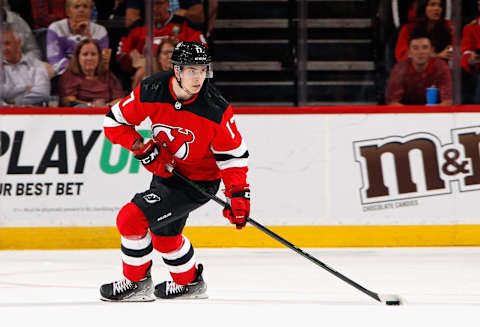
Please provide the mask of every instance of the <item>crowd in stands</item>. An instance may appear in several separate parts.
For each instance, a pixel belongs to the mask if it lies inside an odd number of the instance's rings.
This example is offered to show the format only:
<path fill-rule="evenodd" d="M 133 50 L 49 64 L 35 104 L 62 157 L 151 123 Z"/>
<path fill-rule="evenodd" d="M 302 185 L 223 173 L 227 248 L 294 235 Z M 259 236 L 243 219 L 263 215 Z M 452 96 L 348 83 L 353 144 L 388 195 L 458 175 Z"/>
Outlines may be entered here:
<path fill-rule="evenodd" d="M 452 79 L 449 64 L 453 57 L 453 47 L 454 41 L 453 26 L 451 21 L 445 19 L 445 0 L 417 0 L 412 2 L 408 12 L 408 22 L 401 27 L 395 49 L 395 58 L 397 62 L 391 70 L 387 87 L 386 104 L 391 105 L 422 105 L 427 103 L 427 88 L 438 88 L 439 95 L 437 105 L 452 105 Z"/>
<path fill-rule="evenodd" d="M 2 19 L 3 84 L 0 88 L 0 106 L 41 106 L 51 105 L 51 98 L 58 99 L 58 105 L 72 107 L 111 106 L 131 91 L 147 74 L 145 55 L 146 32 L 145 23 L 145 5 L 143 0 L 4 0 L 4 6 L 0 8 Z M 152 50 L 154 72 L 171 69 L 171 56 L 174 46 L 180 41 L 200 41 L 208 46 L 207 38 L 211 35 L 219 0 L 153 0 L 153 39 Z"/>
<path fill-rule="evenodd" d="M 390 72 L 385 101 L 387 105 L 423 105 L 427 103 L 427 89 L 435 87 L 438 91 L 437 105 L 452 105 L 452 80 L 453 54 L 455 43 L 455 27 L 450 20 L 445 19 L 446 0 L 411 0 L 406 14 L 407 18 L 405 23 L 400 29 L 395 48 L 395 56 L 396 62 Z M 477 18 L 463 27 L 461 35 L 461 47 L 460 51 L 462 72 L 462 104 L 480 104 L 480 18 Z M 469 0 L 476 3 L 478 12 L 480 13 L 480 0 Z M 402 1 L 403 5 L 409 1 Z"/>
<path fill-rule="evenodd" d="M 57 97 L 61 106 L 87 106 L 112 105 L 139 84 L 147 75 L 145 52 L 146 35 L 145 0 L 4 0 L 4 6 L 0 8 L 3 24 L 2 28 L 3 66 L 3 86 L 0 90 L 0 105 L 46 105 L 52 97 Z M 446 18 L 446 0 L 408 0 L 398 2 L 404 6 L 404 23 L 399 29 L 395 47 L 395 64 L 390 70 L 386 90 L 385 103 L 392 105 L 422 105 L 427 103 L 427 88 L 438 88 L 438 105 L 448 105 L 452 103 L 452 73 L 456 26 Z M 170 69 L 172 49 L 178 41 L 199 41 L 208 45 L 218 8 L 218 0 L 153 0 L 152 20 L 153 26 L 153 36 L 152 53 L 155 72 Z M 480 16 L 463 26 L 461 35 L 462 103 L 480 104 Z M 476 3 L 480 14 L 480 0 L 469 0 Z"/>

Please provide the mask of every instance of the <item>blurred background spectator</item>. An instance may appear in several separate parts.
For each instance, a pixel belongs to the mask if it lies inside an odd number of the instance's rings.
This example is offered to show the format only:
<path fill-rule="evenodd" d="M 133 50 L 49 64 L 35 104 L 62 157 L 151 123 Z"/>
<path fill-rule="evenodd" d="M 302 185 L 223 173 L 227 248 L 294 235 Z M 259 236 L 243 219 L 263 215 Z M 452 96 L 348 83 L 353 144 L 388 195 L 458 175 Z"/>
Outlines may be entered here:
<path fill-rule="evenodd" d="M 10 9 L 20 15 L 30 27 L 33 32 L 34 38 L 35 38 L 40 51 L 40 59 L 45 62 L 50 78 L 52 78 L 55 74 L 53 67 L 46 62 L 47 58 L 46 53 L 46 43 L 47 27 L 53 22 L 65 18 L 65 0 L 9 0 L 8 2 Z"/>
<path fill-rule="evenodd" d="M 193 23 L 199 25 L 203 24 L 205 21 L 204 8 L 201 0 L 172 0 L 169 7 L 169 11 L 174 13 L 176 15 L 185 17 Z M 128 27 L 141 20 L 140 25 L 143 25 L 143 20 L 145 8 L 145 4 L 144 0 L 126 0 L 126 26 Z M 216 11 L 218 8 L 218 0 L 207 0 L 210 6 Z M 209 2 L 214 2 L 211 6 Z"/>
<path fill-rule="evenodd" d="M 480 17 L 478 17 L 464 27 L 462 35 L 461 46 L 461 51 L 462 55 L 461 60 L 461 64 L 464 71 L 463 74 L 463 89 L 462 96 L 463 100 L 462 103 L 471 104 L 480 104 Z M 477 0 L 477 9 L 480 13 L 480 0 Z"/>
<path fill-rule="evenodd" d="M 5 7 L 1 8 L 0 7 L 0 11 L 3 16 L 3 21 L 10 24 L 19 36 L 22 42 L 22 52 L 24 56 L 39 59 L 41 58 L 41 52 L 38 46 L 34 35 L 28 24 L 17 14 L 9 10 Z"/>
<path fill-rule="evenodd" d="M 108 70 L 108 63 L 103 60 L 102 51 L 97 42 L 91 39 L 86 39 L 79 42 L 69 63 L 67 69 L 60 78 L 59 87 L 58 85 L 61 104 L 64 106 L 85 107 L 92 106 L 98 107 L 111 106 L 123 98 L 124 94 L 121 84 L 114 74 Z"/>
<path fill-rule="evenodd" d="M 427 34 L 431 40 L 435 55 L 439 58 L 447 60 L 451 60 L 453 53 L 453 27 L 451 21 L 445 19 L 444 16 L 445 0 L 418 0 L 415 22 L 410 22 L 402 27 L 396 44 L 395 55 L 397 61 L 405 60 L 408 56 L 408 42 L 414 30 L 419 30 L 423 33 Z"/>
<path fill-rule="evenodd" d="M 143 18 L 145 14 L 145 10 L 144 1 L 142 0 L 125 0 L 126 1 L 125 20 L 125 25 L 127 28 L 139 26 L 144 25 Z"/>
<path fill-rule="evenodd" d="M 160 44 L 155 52 L 153 64 L 153 73 L 164 71 L 172 70 L 172 65 L 171 61 L 173 50 L 178 41 L 168 38 L 164 38 L 166 39 L 162 39 Z M 132 89 L 146 77 L 146 68 L 143 66 L 138 69 L 133 78 L 132 85 Z"/>
<path fill-rule="evenodd" d="M 101 49 L 106 49 L 109 45 L 109 40 L 106 29 L 102 26 L 92 22 L 90 19 L 93 4 L 91 0 L 66 0 L 66 10 L 67 18 L 55 22 L 50 25 L 48 29 L 47 40 L 47 57 L 49 62 L 54 68 L 56 75 L 60 75 L 64 72 L 69 61 L 72 56 L 75 47 L 82 39 L 90 38 L 99 43 Z"/>
<path fill-rule="evenodd" d="M 189 20 L 184 17 L 175 15 L 169 12 L 169 0 L 154 0 L 153 19 L 154 25 L 153 34 L 154 52 L 162 39 L 167 38 L 171 38 L 180 41 L 198 41 L 206 44 L 206 40 L 201 31 L 197 29 Z M 129 34 L 121 39 L 116 55 L 116 59 L 122 70 L 127 73 L 128 78 L 131 78 L 139 68 L 145 66 L 145 59 L 143 55 L 146 35 L 146 29 L 144 25 L 131 30 Z"/>
<path fill-rule="evenodd" d="M 47 70 L 44 64 L 39 60 L 32 56 L 27 56 L 22 54 L 22 40 L 14 25 L 9 23 L 5 23 L 2 29 L 2 50 L 4 82 L 2 88 L 0 103 L 2 106 L 9 105 L 32 105 L 39 106 L 48 101 L 50 93 L 50 82 Z"/>
<path fill-rule="evenodd" d="M 170 10 L 176 15 L 185 17 L 193 23 L 198 25 L 203 24 L 205 20 L 205 16 L 203 8 L 202 0 L 172 0 L 170 6 Z"/>
<path fill-rule="evenodd" d="M 433 86 L 438 88 L 440 101 L 439 105 L 452 105 L 452 79 L 448 64 L 442 59 L 431 57 L 434 50 L 428 35 L 417 32 L 412 33 L 408 48 L 408 58 L 395 64 L 390 74 L 387 90 L 386 101 L 388 105 L 426 105 L 426 89 Z"/>

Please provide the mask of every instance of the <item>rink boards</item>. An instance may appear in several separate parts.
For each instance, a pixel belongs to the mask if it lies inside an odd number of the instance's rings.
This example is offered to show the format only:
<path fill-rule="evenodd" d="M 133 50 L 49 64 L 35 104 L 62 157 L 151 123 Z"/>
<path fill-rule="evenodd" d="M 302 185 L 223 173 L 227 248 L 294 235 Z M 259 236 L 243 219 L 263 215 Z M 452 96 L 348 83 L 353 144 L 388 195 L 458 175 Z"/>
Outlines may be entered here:
<path fill-rule="evenodd" d="M 250 153 L 249 176 L 252 192 L 252 217 L 299 246 L 310 247 L 480 245 L 480 220 L 476 206 L 480 192 L 480 111 L 475 107 L 428 108 L 424 107 L 398 108 L 390 107 L 317 107 L 313 108 L 236 108 L 236 122 L 246 141 Z M 146 190 L 150 176 L 127 151 L 107 141 L 102 129 L 104 109 L 42 109 L 2 108 L 0 126 L 0 249 L 97 248 L 119 247 L 119 236 L 114 227 L 116 213 L 135 193 Z M 239 231 L 229 226 L 217 204 L 210 203 L 190 215 L 185 232 L 198 247 L 279 247 L 278 243 L 252 227 Z M 148 121 L 138 128 L 147 138 L 149 131 Z"/>

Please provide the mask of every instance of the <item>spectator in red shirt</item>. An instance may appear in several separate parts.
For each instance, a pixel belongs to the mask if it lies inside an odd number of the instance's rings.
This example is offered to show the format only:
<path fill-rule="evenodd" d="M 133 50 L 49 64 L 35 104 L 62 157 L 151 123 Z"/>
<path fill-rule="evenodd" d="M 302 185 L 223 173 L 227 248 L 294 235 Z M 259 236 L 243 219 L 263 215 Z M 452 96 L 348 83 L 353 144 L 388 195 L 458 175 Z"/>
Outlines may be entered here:
<path fill-rule="evenodd" d="M 102 60 L 102 53 L 99 44 L 91 39 L 84 39 L 77 44 L 72 58 L 69 63 L 65 72 L 60 78 L 58 89 L 62 106 L 87 107 L 98 106 L 112 106 L 124 97 L 122 86 L 116 76 L 108 70 L 108 64 Z"/>
<path fill-rule="evenodd" d="M 453 26 L 450 21 L 444 19 L 444 9 L 445 7 L 444 0 L 422 0 L 418 2 L 416 22 L 408 23 L 402 27 L 396 44 L 395 55 L 397 61 L 401 61 L 407 59 L 408 55 L 409 43 L 410 36 L 414 30 L 420 30 L 428 35 L 432 43 L 434 49 L 434 53 L 436 57 L 446 60 L 450 60 L 453 55 L 453 51 L 452 44 L 454 43 L 452 30 Z"/>
<path fill-rule="evenodd" d="M 428 35 L 419 33 L 420 34 L 412 34 L 408 47 L 409 58 L 396 64 L 393 68 L 390 74 L 387 90 L 386 103 L 389 105 L 426 105 L 426 89 L 433 86 L 439 89 L 439 105 L 452 105 L 452 82 L 451 75 L 448 64 L 442 59 L 431 57 L 433 53 L 433 48 Z"/>
<path fill-rule="evenodd" d="M 163 38 L 171 38 L 180 41 L 197 41 L 206 44 L 206 40 L 201 32 L 193 27 L 191 23 L 184 17 L 175 15 L 169 12 L 169 0 L 154 0 L 154 9 L 153 16 L 154 26 L 153 33 L 154 51 Z M 132 29 L 128 35 L 120 40 L 119 49 L 117 50 L 116 59 L 123 71 L 128 72 L 135 70 L 144 65 L 143 52 L 145 44 L 146 33 L 145 25 Z"/>

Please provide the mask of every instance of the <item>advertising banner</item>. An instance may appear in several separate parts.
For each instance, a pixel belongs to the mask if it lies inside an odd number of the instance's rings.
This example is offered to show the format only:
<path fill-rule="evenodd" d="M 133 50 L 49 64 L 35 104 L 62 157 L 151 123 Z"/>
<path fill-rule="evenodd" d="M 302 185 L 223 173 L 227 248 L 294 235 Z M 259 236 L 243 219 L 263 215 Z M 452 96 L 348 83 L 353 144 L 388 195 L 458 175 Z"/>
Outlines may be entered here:
<path fill-rule="evenodd" d="M 249 167 L 249 180 L 252 191 L 252 216 L 257 217 L 263 224 L 272 226 L 425 225 L 480 224 L 480 219 L 476 211 L 476 200 L 480 195 L 480 113 L 452 113 L 360 114 L 323 114 L 281 115 L 244 114 L 236 116 L 237 124 L 245 139 L 250 152 Z M 137 193 L 147 190 L 151 176 L 127 150 L 110 143 L 103 134 L 103 115 L 3 115 L 0 122 L 0 227 L 42 226 L 114 226 L 117 211 Z M 228 226 L 221 214 L 221 209 L 216 203 L 209 203 L 192 214 L 188 226 Z M 149 134 L 148 121 L 138 128 L 146 138 Z"/>

